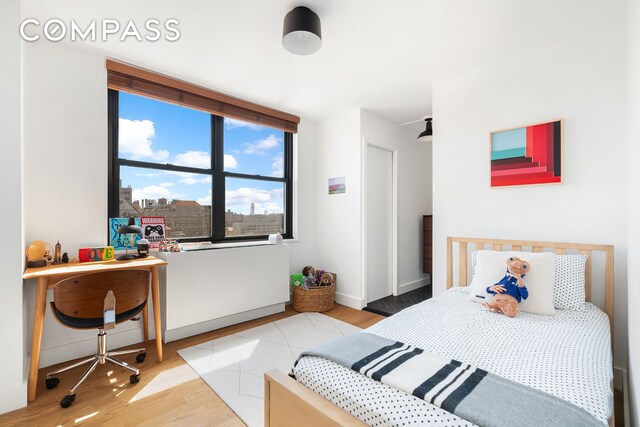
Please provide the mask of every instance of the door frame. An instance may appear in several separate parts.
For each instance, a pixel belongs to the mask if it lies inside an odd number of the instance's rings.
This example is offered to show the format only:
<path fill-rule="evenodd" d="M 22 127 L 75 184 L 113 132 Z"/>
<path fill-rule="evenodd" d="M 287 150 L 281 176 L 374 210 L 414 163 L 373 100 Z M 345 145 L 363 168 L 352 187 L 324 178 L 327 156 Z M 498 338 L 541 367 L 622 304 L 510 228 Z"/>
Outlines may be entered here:
<path fill-rule="evenodd" d="M 367 221 L 368 163 L 368 148 L 369 146 L 386 151 L 391 153 L 392 157 L 392 221 L 391 228 L 392 234 L 391 238 L 392 248 L 391 272 L 392 286 L 392 295 L 398 296 L 398 261 L 397 257 L 398 249 L 398 231 L 397 198 L 398 188 L 397 184 L 398 168 L 398 149 L 369 141 L 363 136 L 361 146 L 362 169 L 361 180 L 362 184 L 361 201 L 361 234 L 362 256 L 362 307 L 367 307 L 367 282 Z"/>

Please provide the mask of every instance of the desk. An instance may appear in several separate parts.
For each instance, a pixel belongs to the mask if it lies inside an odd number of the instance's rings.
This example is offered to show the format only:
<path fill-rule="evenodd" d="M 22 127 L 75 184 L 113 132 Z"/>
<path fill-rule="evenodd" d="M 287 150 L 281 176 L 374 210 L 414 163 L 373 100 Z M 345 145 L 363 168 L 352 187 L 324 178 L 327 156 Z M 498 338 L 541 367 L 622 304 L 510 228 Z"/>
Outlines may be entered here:
<path fill-rule="evenodd" d="M 114 260 L 108 261 L 52 265 L 36 268 L 27 268 L 23 275 L 23 279 L 37 279 L 37 287 L 35 303 L 32 346 L 28 380 L 28 402 L 35 399 L 39 368 L 41 344 L 42 338 L 46 305 L 47 289 L 51 289 L 64 279 L 75 276 L 108 271 L 131 269 L 139 269 L 151 271 L 151 286 L 154 311 L 154 320 L 156 335 L 157 358 L 159 363 L 163 361 L 162 342 L 162 333 L 158 274 L 157 267 L 167 265 L 166 261 L 150 256 L 146 258 L 127 261 L 118 261 Z M 148 342 L 148 310 L 146 306 L 143 312 L 144 322 L 144 340 Z"/>

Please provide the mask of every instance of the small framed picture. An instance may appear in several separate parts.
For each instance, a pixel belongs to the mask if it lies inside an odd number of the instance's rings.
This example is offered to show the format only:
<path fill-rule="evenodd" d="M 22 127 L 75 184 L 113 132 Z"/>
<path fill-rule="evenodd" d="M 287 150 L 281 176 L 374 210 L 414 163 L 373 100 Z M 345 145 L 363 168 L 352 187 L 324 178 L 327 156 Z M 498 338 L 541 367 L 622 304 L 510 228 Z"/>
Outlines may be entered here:
<path fill-rule="evenodd" d="M 330 178 L 328 181 L 328 195 L 346 193 L 346 180 L 344 176 L 342 177 Z"/>

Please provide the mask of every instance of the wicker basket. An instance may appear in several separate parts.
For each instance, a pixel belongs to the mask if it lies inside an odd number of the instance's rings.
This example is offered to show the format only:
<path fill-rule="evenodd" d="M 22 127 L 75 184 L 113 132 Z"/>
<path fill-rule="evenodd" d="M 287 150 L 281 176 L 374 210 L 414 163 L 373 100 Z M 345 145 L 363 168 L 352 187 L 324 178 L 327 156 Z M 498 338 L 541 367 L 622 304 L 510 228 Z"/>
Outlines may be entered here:
<path fill-rule="evenodd" d="M 325 312 L 334 308 L 335 291 L 336 285 L 332 284 L 328 286 L 316 286 L 305 289 L 301 286 L 294 287 L 293 290 L 292 307 L 295 311 L 302 312 Z"/>

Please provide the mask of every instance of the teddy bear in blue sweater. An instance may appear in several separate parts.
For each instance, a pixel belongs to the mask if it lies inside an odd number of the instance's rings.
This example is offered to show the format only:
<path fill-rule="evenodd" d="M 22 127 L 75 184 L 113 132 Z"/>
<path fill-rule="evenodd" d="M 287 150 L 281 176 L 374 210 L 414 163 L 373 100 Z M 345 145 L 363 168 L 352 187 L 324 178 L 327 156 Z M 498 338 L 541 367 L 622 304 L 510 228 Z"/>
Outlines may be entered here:
<path fill-rule="evenodd" d="M 531 267 L 528 262 L 517 257 L 511 257 L 506 261 L 507 267 L 506 274 L 500 281 L 493 285 L 486 288 L 486 292 L 494 296 L 491 302 L 482 304 L 494 313 L 501 313 L 511 317 L 517 316 L 520 312 L 519 304 L 522 299 L 528 299 L 528 291 L 524 284 L 523 279 L 527 273 L 531 272 Z"/>

